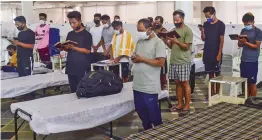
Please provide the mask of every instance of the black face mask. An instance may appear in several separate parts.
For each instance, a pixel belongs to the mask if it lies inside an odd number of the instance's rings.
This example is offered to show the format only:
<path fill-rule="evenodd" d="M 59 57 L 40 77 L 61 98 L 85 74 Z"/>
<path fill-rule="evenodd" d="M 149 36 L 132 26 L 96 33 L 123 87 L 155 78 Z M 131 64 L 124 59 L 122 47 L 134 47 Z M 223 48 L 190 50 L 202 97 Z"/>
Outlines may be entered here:
<path fill-rule="evenodd" d="M 77 28 L 73 30 L 77 31 L 81 29 L 81 27 L 79 26 L 77 27 L 75 27 Z"/>
<path fill-rule="evenodd" d="M 9 50 L 8 52 L 9 56 L 12 56 L 12 54 Z"/>
<path fill-rule="evenodd" d="M 181 23 L 176 23 L 174 24 L 177 28 L 181 26 L 182 25 L 182 21 Z"/>
<path fill-rule="evenodd" d="M 24 30 L 24 27 L 19 26 L 19 27 L 16 28 L 20 31 Z"/>
<path fill-rule="evenodd" d="M 159 24 L 156 24 L 155 27 L 155 29 L 157 29 L 161 27 L 163 25 Z"/>
<path fill-rule="evenodd" d="M 94 20 L 95 25 L 96 24 L 100 24 L 100 20 Z"/>

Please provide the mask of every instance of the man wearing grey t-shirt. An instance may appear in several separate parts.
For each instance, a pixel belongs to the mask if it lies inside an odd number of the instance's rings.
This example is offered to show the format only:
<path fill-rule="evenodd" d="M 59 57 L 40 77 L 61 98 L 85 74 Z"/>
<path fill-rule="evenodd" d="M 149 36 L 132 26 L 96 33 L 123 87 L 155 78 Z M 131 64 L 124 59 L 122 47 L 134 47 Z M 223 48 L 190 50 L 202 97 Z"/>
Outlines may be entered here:
<path fill-rule="evenodd" d="M 248 90 L 249 96 L 256 96 L 257 94 L 257 89 L 256 84 L 257 80 L 258 68 L 258 60 L 260 53 L 260 47 L 262 39 L 262 31 L 255 26 L 254 23 L 254 17 L 252 13 L 247 13 L 243 16 L 242 20 L 245 26 L 242 30 L 240 34 L 245 36 L 246 34 L 247 38 L 239 38 L 238 41 L 238 46 L 243 48 L 241 59 L 240 69 L 241 77 L 247 78 L 248 80 Z"/>
<path fill-rule="evenodd" d="M 134 75 L 133 82 L 134 98 L 135 108 L 142 122 L 144 129 L 146 130 L 159 125 L 162 124 L 162 120 L 161 113 L 160 109 L 158 105 L 158 95 L 161 91 L 160 78 L 159 78 L 161 67 L 164 66 L 166 54 L 165 55 L 166 50 L 164 42 L 155 35 L 152 30 L 151 23 L 148 19 L 142 19 L 138 21 L 137 28 L 137 35 L 138 41 L 135 49 L 134 54 L 131 58 L 134 64 L 132 69 L 133 77 Z"/>
<path fill-rule="evenodd" d="M 114 33 L 114 30 L 112 26 L 110 21 L 110 17 L 108 15 L 104 15 L 100 18 L 102 19 L 102 24 L 103 22 L 104 27 L 102 31 L 102 36 L 100 41 L 97 46 L 102 45 L 104 51 L 104 55 L 108 58 L 111 58 L 109 57 L 110 53 L 110 49 L 109 49 L 111 44 Z"/>

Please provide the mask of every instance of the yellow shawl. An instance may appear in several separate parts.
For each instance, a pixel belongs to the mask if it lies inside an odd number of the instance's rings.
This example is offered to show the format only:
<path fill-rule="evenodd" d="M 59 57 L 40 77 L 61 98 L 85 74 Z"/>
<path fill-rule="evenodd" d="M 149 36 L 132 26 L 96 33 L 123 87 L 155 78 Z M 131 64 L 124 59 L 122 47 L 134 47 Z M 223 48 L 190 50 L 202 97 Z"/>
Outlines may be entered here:
<path fill-rule="evenodd" d="M 121 41 L 120 44 L 119 48 L 120 46 L 119 52 L 115 52 L 116 45 L 117 43 L 116 44 L 117 39 L 117 35 L 115 34 L 113 35 L 113 39 L 112 50 L 110 50 L 114 53 L 113 54 L 114 57 L 123 55 L 127 56 L 131 56 L 135 48 L 135 46 L 134 42 L 130 33 L 126 31 L 124 31 L 122 35 Z M 119 55 L 116 55 L 117 54 Z"/>

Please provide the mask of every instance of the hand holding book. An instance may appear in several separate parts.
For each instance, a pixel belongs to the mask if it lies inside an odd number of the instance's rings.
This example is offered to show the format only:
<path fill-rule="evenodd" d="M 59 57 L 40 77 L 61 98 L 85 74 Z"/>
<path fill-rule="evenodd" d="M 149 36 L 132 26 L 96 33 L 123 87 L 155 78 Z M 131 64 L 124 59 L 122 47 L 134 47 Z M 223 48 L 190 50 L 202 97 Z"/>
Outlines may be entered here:
<path fill-rule="evenodd" d="M 69 40 L 68 40 L 64 42 L 59 42 L 54 45 L 54 47 L 55 47 L 61 50 L 66 50 L 70 49 L 75 46 L 78 45 L 76 42 Z"/>

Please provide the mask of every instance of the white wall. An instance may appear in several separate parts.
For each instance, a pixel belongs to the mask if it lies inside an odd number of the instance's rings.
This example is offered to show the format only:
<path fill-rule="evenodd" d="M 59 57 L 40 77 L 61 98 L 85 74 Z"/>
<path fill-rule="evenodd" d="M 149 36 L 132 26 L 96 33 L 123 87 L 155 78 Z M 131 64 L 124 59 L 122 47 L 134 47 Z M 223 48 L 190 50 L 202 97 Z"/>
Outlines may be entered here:
<path fill-rule="evenodd" d="M 117 5 L 106 5 L 104 1 L 103 6 L 89 5 L 89 7 L 85 6 L 80 8 L 82 14 L 83 22 L 89 22 L 93 20 L 93 16 L 95 13 L 108 14 L 112 19 L 116 15 L 120 16 L 122 21 L 129 23 L 135 23 L 141 18 L 150 16 L 154 17 L 158 15 L 163 16 L 166 22 L 172 23 L 172 14 L 175 9 L 175 6 L 180 4 L 172 1 L 162 1 L 154 2 L 150 2 L 122 2 Z M 205 1 L 193 1 L 193 20 L 188 19 L 186 22 L 191 23 L 199 23 L 205 21 L 202 11 L 204 7 L 213 5 L 216 9 L 218 18 L 228 24 L 232 21 L 232 24 L 238 24 L 242 23 L 242 17 L 246 12 L 251 12 L 255 15 L 255 19 L 256 23 L 261 24 L 262 22 L 262 2 L 258 2 L 250 1 L 247 2 L 243 1 Z M 55 22 L 62 23 L 67 20 L 66 15 L 66 10 L 63 10 L 61 3 L 57 4 L 50 4 L 53 2 L 49 2 L 46 6 L 42 6 L 46 3 L 40 4 L 36 4 L 35 8 L 40 5 L 41 7 L 45 7 L 47 9 L 35 9 L 33 12 L 33 21 L 36 22 L 38 21 L 38 13 L 43 12 L 48 14 L 48 20 L 52 20 Z M 21 6 L 17 5 L 8 4 L 0 5 L 2 9 L 0 15 L 1 21 L 12 22 L 12 13 L 16 13 L 16 15 L 21 15 Z M 186 11 L 187 7 L 183 6 L 186 8 L 181 9 Z M 61 8 L 53 8 L 57 6 Z M 76 1 L 75 5 L 79 4 Z"/>
<path fill-rule="evenodd" d="M 35 9 L 33 13 L 34 13 L 34 23 L 38 22 L 39 18 L 39 16 L 38 18 L 39 13 L 46 13 L 47 15 L 47 17 L 48 21 L 52 20 L 54 24 L 55 23 L 63 23 L 64 21 L 63 13 L 63 9 L 61 8 L 54 8 L 50 9 Z"/>
<path fill-rule="evenodd" d="M 217 17 L 223 21 L 224 22 L 228 24 L 231 22 L 233 23 L 231 24 L 241 24 L 242 22 L 242 17 L 245 13 L 249 12 L 253 13 L 255 17 L 255 21 L 257 24 L 261 24 L 262 22 L 262 2 L 246 1 L 224 1 L 222 2 L 218 1 L 214 1 L 213 3 L 215 8 L 216 8 Z"/>

